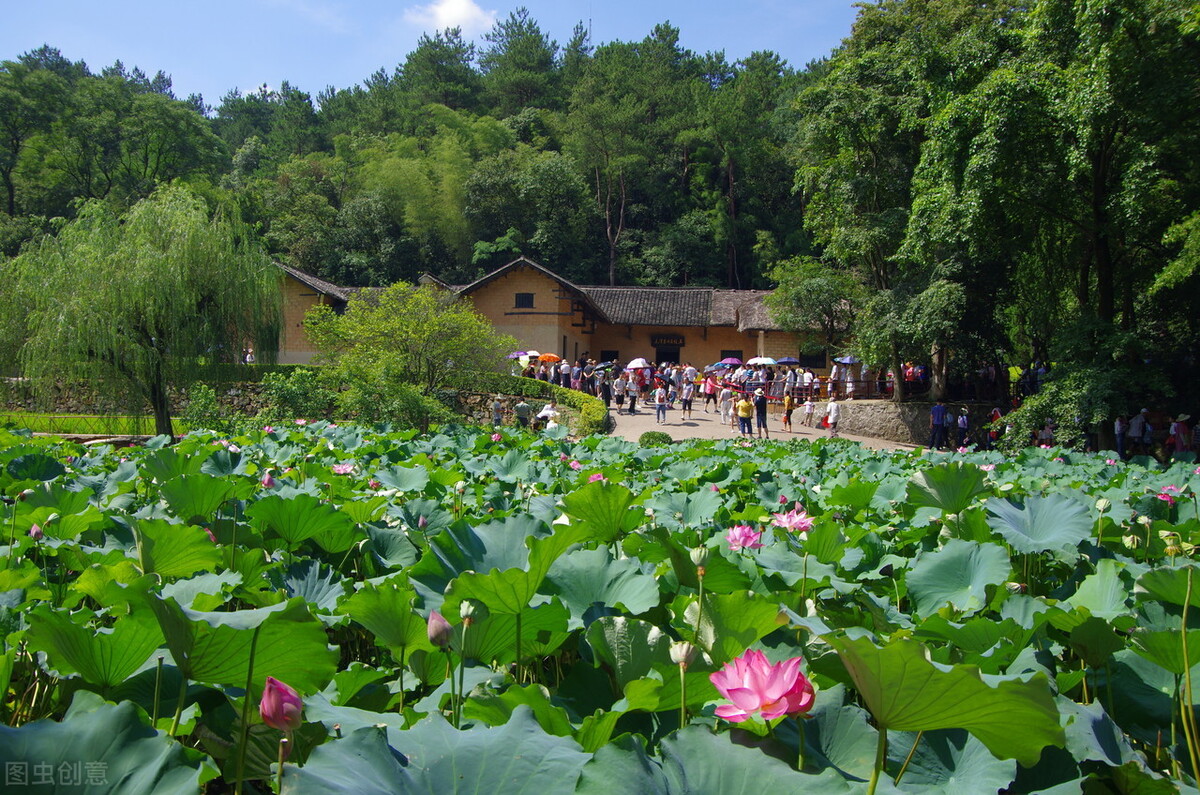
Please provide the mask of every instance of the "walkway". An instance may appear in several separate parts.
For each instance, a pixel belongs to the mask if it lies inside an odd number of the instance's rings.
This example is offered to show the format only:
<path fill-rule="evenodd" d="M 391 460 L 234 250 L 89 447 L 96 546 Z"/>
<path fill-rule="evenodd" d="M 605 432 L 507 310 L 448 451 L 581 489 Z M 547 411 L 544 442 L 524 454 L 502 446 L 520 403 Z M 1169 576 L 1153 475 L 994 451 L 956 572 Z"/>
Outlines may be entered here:
<path fill-rule="evenodd" d="M 691 419 L 682 418 L 680 408 L 668 409 L 666 425 L 657 425 L 653 405 L 646 409 L 639 403 L 638 412 L 632 416 L 625 413 L 618 414 L 615 406 L 609 411 L 616 424 L 612 434 L 636 441 L 645 431 L 659 431 L 669 434 L 674 440 L 695 439 L 736 439 L 738 435 L 720 421 L 719 414 L 712 411 L 706 414 L 701 408 L 694 409 Z M 793 433 L 787 433 L 782 429 L 781 416 L 776 413 L 769 414 L 768 427 L 771 440 L 814 439 L 829 437 L 828 429 L 803 427 L 800 423 L 802 412 L 796 411 L 793 415 Z M 913 445 L 883 439 L 842 434 L 840 438 L 851 440 L 873 449 L 914 449 Z"/>

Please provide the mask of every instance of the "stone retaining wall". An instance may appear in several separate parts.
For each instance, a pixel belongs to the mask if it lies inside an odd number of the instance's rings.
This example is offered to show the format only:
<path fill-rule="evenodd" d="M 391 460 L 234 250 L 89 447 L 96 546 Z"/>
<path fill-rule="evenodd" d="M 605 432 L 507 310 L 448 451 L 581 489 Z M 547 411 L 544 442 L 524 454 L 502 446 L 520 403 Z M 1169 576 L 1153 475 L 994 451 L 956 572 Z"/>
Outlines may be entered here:
<path fill-rule="evenodd" d="M 930 435 L 929 418 L 933 403 L 926 401 L 897 404 L 891 401 L 875 400 L 840 401 L 841 410 L 839 430 L 844 433 L 886 439 L 891 441 L 924 446 L 928 444 Z M 955 420 L 962 405 L 967 405 L 972 433 L 977 434 L 982 425 L 986 423 L 993 406 L 986 404 L 964 404 L 947 402 L 948 416 Z M 825 403 L 817 403 L 817 413 L 823 412 Z M 952 426 L 953 430 L 948 438 L 953 439 L 957 426 Z"/>

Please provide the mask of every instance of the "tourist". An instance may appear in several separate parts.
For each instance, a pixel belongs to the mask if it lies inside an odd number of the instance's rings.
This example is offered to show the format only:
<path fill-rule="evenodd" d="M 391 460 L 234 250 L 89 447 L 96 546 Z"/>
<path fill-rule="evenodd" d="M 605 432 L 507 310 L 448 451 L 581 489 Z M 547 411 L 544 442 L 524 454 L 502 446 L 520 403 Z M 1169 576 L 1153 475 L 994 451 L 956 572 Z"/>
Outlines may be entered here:
<path fill-rule="evenodd" d="M 832 397 L 828 402 L 825 414 L 825 419 L 828 425 L 830 438 L 835 438 L 839 436 L 838 431 L 838 425 L 840 418 L 840 405 Z"/>
<path fill-rule="evenodd" d="M 961 448 L 966 446 L 969 427 L 969 420 L 968 409 L 964 406 L 960 410 L 957 420 L 957 446 Z"/>
<path fill-rule="evenodd" d="M 767 417 L 768 399 L 763 388 L 758 388 L 754 391 L 752 402 L 755 409 L 757 434 L 759 438 L 769 438 L 769 430 L 767 426 Z"/>
<path fill-rule="evenodd" d="M 611 391 L 618 408 L 617 414 L 622 413 L 625 396 L 628 385 L 628 381 L 624 372 L 621 372 L 612 384 Z"/>
<path fill-rule="evenodd" d="M 742 393 L 734 406 L 740 432 L 743 437 L 752 437 L 751 421 L 754 411 L 754 405 L 749 398 L 746 393 Z"/>
<path fill-rule="evenodd" d="M 734 423 L 733 398 L 733 390 L 728 384 L 724 384 L 720 392 L 719 405 L 721 420 L 724 425 L 729 425 L 732 430 Z"/>
<path fill-rule="evenodd" d="M 946 430 L 948 410 L 943 401 L 940 397 L 930 411 L 930 432 L 929 449 L 936 450 L 945 447 L 947 442 Z"/>
<path fill-rule="evenodd" d="M 503 422 L 503 405 L 501 401 L 500 396 L 495 394 L 491 405 L 492 411 L 492 420 L 494 426 L 500 426 Z"/>
<path fill-rule="evenodd" d="M 795 407 L 795 403 L 790 390 L 786 390 L 782 400 L 782 423 L 783 429 L 789 433 L 793 433 L 792 420 L 792 415 Z"/>
<path fill-rule="evenodd" d="M 537 415 L 536 419 L 543 423 L 546 430 L 550 430 L 558 426 L 557 419 L 559 415 L 559 411 L 557 410 L 556 401 L 552 398 L 542 409 Z"/>
<path fill-rule="evenodd" d="M 596 392 L 605 405 L 606 409 L 611 408 L 612 398 L 612 389 L 605 371 L 596 371 L 592 375 Z"/>
<path fill-rule="evenodd" d="M 717 397 L 718 391 L 718 384 L 715 372 L 710 372 L 705 377 L 703 382 L 704 400 L 703 410 L 706 415 L 708 412 L 708 406 L 711 401 L 714 411 L 718 411 L 718 401 Z"/>
<path fill-rule="evenodd" d="M 1148 409 L 1143 408 L 1140 412 L 1132 417 L 1128 422 L 1126 435 L 1127 437 L 1127 449 L 1130 455 L 1134 455 L 1139 453 L 1144 454 L 1145 450 L 1140 448 L 1142 448 L 1145 429 L 1148 424 Z"/>
<path fill-rule="evenodd" d="M 654 391 L 653 396 L 653 402 L 655 406 L 656 416 L 656 424 L 666 424 L 666 414 L 668 405 L 669 395 L 667 388 L 661 381 Z"/>
<path fill-rule="evenodd" d="M 693 409 L 693 399 L 695 388 L 695 382 L 685 379 L 680 388 L 681 412 L 681 416 L 685 414 L 687 419 L 691 420 Z"/>
<path fill-rule="evenodd" d="M 811 395 L 806 395 L 804 405 L 803 403 L 804 413 L 804 417 L 803 424 L 808 427 L 812 427 L 814 422 L 815 406 L 815 402 Z"/>
<path fill-rule="evenodd" d="M 1171 453 L 1182 453 L 1191 451 L 1191 442 L 1189 430 L 1187 422 L 1190 418 L 1189 414 L 1181 414 L 1169 425 L 1168 448 Z"/>
<path fill-rule="evenodd" d="M 514 407 L 513 412 L 517 423 L 520 427 L 527 428 L 529 427 L 531 408 L 522 396 Z"/>
<path fill-rule="evenodd" d="M 1115 419 L 1114 424 L 1114 433 L 1116 450 L 1119 458 L 1124 459 L 1126 446 L 1126 434 L 1128 430 L 1128 418 L 1123 414 L 1118 414 Z"/>

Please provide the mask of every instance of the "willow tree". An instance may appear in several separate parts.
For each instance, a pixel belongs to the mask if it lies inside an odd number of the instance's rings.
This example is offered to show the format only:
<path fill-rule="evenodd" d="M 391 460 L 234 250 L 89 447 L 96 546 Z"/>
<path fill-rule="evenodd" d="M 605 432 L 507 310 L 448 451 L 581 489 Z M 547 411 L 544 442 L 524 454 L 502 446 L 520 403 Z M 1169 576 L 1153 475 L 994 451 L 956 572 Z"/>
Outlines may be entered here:
<path fill-rule="evenodd" d="M 247 344 L 268 355 L 277 347 L 281 303 L 278 272 L 250 234 L 220 212 L 211 214 L 203 200 L 182 187 L 164 187 L 120 216 L 104 203 L 90 202 L 55 235 L 32 245 L 6 267 L 3 292 L 23 316 L 19 354 L 21 370 L 40 394 L 76 383 L 89 383 L 133 411 L 152 409 L 157 434 L 172 434 L 169 391 L 185 387 L 203 374 L 205 364 L 234 360 Z"/>

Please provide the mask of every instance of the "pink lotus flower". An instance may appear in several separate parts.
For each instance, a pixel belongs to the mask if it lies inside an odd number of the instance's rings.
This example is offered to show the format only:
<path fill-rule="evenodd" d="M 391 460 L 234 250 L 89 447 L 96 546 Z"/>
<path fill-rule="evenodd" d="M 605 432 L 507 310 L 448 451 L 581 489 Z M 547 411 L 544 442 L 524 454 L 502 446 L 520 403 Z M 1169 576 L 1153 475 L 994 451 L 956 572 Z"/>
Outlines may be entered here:
<path fill-rule="evenodd" d="M 217 541 L 216 537 L 211 529 L 206 527 L 207 528 L 203 528 L 212 543 L 216 545 Z"/>
<path fill-rule="evenodd" d="M 796 503 L 794 509 L 788 512 L 773 514 L 772 525 L 783 528 L 789 532 L 806 532 L 810 530 L 814 520 L 802 508 L 800 503 Z"/>
<path fill-rule="evenodd" d="M 308 421 L 305 419 L 296 419 L 294 423 L 298 426 L 302 426 L 307 425 Z"/>
<path fill-rule="evenodd" d="M 262 429 L 262 433 L 269 434 L 274 432 L 275 428 L 271 425 L 265 425 Z"/>
<path fill-rule="evenodd" d="M 1055 462 L 1061 463 L 1065 460 L 1061 457 L 1056 457 L 1052 460 Z"/>
<path fill-rule="evenodd" d="M 298 728 L 302 722 L 301 714 L 303 707 L 303 703 L 297 691 L 280 681 L 268 676 L 266 680 L 262 698 L 260 702 L 260 714 L 265 724 L 280 731 L 291 732 Z"/>
<path fill-rule="evenodd" d="M 376 490 L 382 488 L 382 484 L 379 480 L 373 479 L 368 482 L 369 489 Z"/>
<path fill-rule="evenodd" d="M 1108 465 L 1114 465 L 1118 463 L 1117 460 L 1111 458 L 1107 458 L 1105 462 Z"/>
<path fill-rule="evenodd" d="M 33 524 L 28 533 L 29 537 L 36 541 L 41 540 L 44 536 L 44 532 L 38 524 Z"/>
<path fill-rule="evenodd" d="M 961 446 L 957 448 L 957 452 L 960 453 L 968 453 L 969 451 L 968 447 L 965 446 Z"/>
<path fill-rule="evenodd" d="M 811 709 L 815 701 L 815 692 L 810 682 L 800 671 L 801 658 L 794 658 L 772 665 L 761 651 L 748 650 L 719 670 L 709 675 L 710 680 L 720 693 L 734 703 L 717 707 L 716 715 L 731 722 L 743 722 L 756 714 L 767 721 L 786 715 L 803 714 Z"/>
<path fill-rule="evenodd" d="M 569 456 L 565 454 L 560 454 L 560 461 L 564 462 L 569 460 Z"/>
<path fill-rule="evenodd" d="M 264 473 L 260 481 L 261 487 L 268 489 L 272 489 L 276 487 L 276 482 L 271 473 L 271 470 L 267 469 Z"/>
<path fill-rule="evenodd" d="M 501 434 L 497 432 L 491 435 L 491 442 L 501 442 L 503 438 Z"/>
<path fill-rule="evenodd" d="M 447 620 L 437 610 L 433 610 L 430 614 L 427 623 L 427 632 L 428 638 L 433 645 L 440 649 L 444 649 L 448 647 L 451 641 L 453 633 L 453 629 Z"/>
<path fill-rule="evenodd" d="M 995 464 L 984 464 L 980 465 L 980 469 L 986 472 L 990 472 L 995 470 L 996 466 Z"/>
<path fill-rule="evenodd" d="M 354 462 L 345 462 L 332 465 L 332 470 L 335 474 L 342 475 L 350 474 L 354 469 Z"/>
<path fill-rule="evenodd" d="M 1160 500 L 1164 501 L 1168 503 L 1168 505 L 1174 505 L 1176 501 L 1175 496 L 1170 493 L 1166 491 L 1163 491 L 1155 496 Z"/>
<path fill-rule="evenodd" d="M 601 473 L 597 472 L 588 477 L 588 483 L 595 482 L 605 482 L 606 480 L 605 476 Z"/>
<path fill-rule="evenodd" d="M 1194 470 L 1193 474 L 1200 475 L 1200 467 L 1198 467 Z"/>
<path fill-rule="evenodd" d="M 418 519 L 417 523 L 418 529 L 425 529 L 428 525 L 428 518 L 422 515 Z"/>
<path fill-rule="evenodd" d="M 731 551 L 736 552 L 746 549 L 759 549 L 763 546 L 760 542 L 762 531 L 755 531 L 753 527 L 746 525 L 735 525 L 728 530 L 725 536 Z"/>
<path fill-rule="evenodd" d="M 582 464 L 577 460 L 573 460 L 569 463 L 569 467 L 573 470 L 578 471 L 582 469 Z"/>
<path fill-rule="evenodd" d="M 779 504 L 782 505 L 786 505 L 789 501 L 786 495 L 781 494 L 779 498 Z"/>
<path fill-rule="evenodd" d="M 719 492 L 720 488 L 716 484 L 712 484 L 710 487 L 712 492 Z"/>

